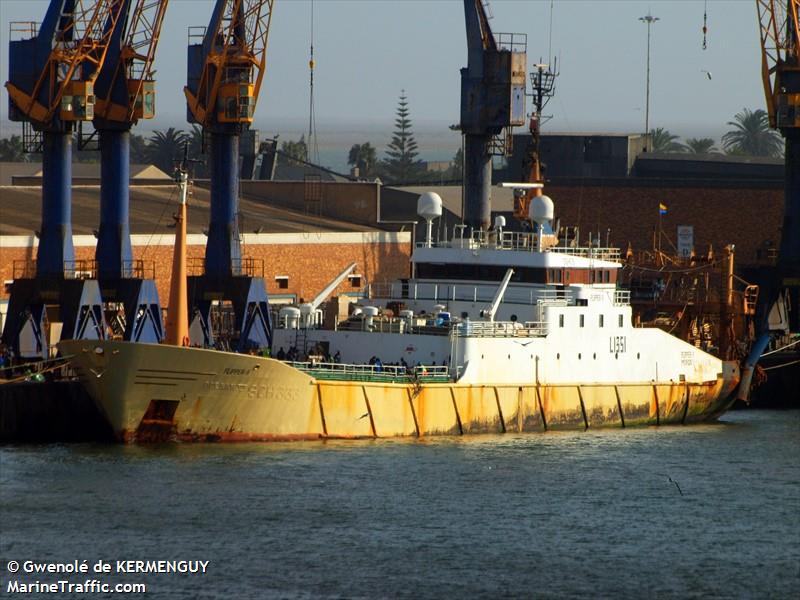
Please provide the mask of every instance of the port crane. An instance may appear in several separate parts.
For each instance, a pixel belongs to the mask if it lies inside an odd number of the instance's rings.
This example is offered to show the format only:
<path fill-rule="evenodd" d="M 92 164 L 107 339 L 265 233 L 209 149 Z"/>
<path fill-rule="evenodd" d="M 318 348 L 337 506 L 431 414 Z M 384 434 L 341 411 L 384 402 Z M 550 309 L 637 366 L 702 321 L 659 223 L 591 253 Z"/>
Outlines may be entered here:
<path fill-rule="evenodd" d="M 756 313 L 756 339 L 744 365 L 738 397 L 747 401 L 751 381 L 757 363 L 770 341 L 769 313 L 781 290 L 786 288 L 795 308 L 793 329 L 797 329 L 797 307 L 800 300 L 800 0 L 756 0 L 759 22 L 762 64 L 762 79 L 770 125 L 779 130 L 785 141 L 785 177 L 784 216 L 778 260 L 775 270 L 762 282 Z"/>
<path fill-rule="evenodd" d="M 234 337 L 238 337 L 238 350 L 269 346 L 271 341 L 271 325 L 262 268 L 259 276 L 255 261 L 242 258 L 237 218 L 239 185 L 239 139 L 252 125 L 257 101 L 265 73 L 268 35 L 275 0 L 216 0 L 208 27 L 189 29 L 187 82 L 185 89 L 188 122 L 200 125 L 210 141 L 211 190 L 210 195 L 210 218 L 203 274 L 189 277 L 189 311 L 193 316 L 190 334 L 193 343 L 209 346 L 215 343 L 211 309 L 222 302 L 231 302 L 234 314 Z"/>
<path fill-rule="evenodd" d="M 95 106 L 93 125 L 98 138 L 101 159 L 100 220 L 95 257 L 107 312 L 126 340 L 155 343 L 163 339 L 163 327 L 154 271 L 146 274 L 143 261 L 134 261 L 131 246 L 129 220 L 130 130 L 141 119 L 152 119 L 155 115 L 155 86 L 153 64 L 168 0 L 116 0 L 121 6 L 121 13 L 111 34 L 110 47 L 94 84 Z M 109 310 L 113 306 L 121 309 Z"/>
<path fill-rule="evenodd" d="M 464 140 L 464 223 L 473 230 L 489 230 L 491 214 L 490 190 L 492 175 L 492 155 L 504 155 L 511 149 L 506 135 L 506 129 L 525 124 L 525 102 L 527 37 L 523 34 L 493 34 L 483 0 L 464 0 L 465 19 L 468 54 L 468 66 L 461 69 L 461 98 L 460 127 Z"/>
<path fill-rule="evenodd" d="M 9 44 L 9 79 L 6 83 L 9 99 L 9 119 L 23 123 L 23 138 L 28 152 L 41 151 L 43 164 L 41 227 L 35 268 L 24 265 L 15 269 L 7 320 L 3 332 L 3 341 L 11 346 L 19 356 L 47 358 L 50 339 L 102 339 L 105 335 L 105 324 L 99 287 L 91 267 L 76 261 L 72 239 L 71 216 L 71 163 L 72 137 L 77 122 L 93 120 L 95 104 L 94 84 L 107 56 L 112 36 L 123 7 L 119 0 L 50 0 L 42 23 L 11 23 L 11 40 Z M 61 323 L 60 336 L 57 328 L 49 326 Z"/>

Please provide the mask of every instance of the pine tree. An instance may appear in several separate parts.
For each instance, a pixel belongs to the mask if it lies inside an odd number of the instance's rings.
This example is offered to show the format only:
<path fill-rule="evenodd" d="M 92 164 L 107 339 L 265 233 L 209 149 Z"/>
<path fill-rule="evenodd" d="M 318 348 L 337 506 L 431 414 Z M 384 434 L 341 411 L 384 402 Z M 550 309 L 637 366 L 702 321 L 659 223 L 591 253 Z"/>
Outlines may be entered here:
<path fill-rule="evenodd" d="M 386 152 L 387 158 L 384 162 L 384 168 L 388 178 L 392 182 L 404 182 L 414 180 L 419 174 L 421 170 L 421 164 L 416 160 L 418 147 L 412 132 L 407 97 L 402 89 L 399 100 L 395 123 L 395 130 L 391 141 Z"/>

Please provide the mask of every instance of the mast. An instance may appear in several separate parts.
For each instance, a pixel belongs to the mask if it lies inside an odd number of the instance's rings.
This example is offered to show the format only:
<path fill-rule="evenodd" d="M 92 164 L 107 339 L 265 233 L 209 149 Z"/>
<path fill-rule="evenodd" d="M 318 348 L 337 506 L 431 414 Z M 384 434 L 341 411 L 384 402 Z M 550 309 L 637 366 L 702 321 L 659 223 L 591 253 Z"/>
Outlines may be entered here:
<path fill-rule="evenodd" d="M 176 178 L 179 188 L 179 209 L 176 219 L 176 228 L 168 308 L 164 343 L 179 346 L 189 346 L 188 306 L 186 240 L 188 179 L 186 157 L 176 172 Z"/>

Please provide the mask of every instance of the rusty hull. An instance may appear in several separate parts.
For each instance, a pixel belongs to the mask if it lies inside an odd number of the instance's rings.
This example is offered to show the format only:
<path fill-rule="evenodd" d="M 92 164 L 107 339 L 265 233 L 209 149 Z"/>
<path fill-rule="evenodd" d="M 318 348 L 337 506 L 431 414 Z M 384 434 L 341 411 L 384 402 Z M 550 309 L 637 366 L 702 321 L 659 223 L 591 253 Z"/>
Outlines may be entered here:
<path fill-rule="evenodd" d="M 701 383 L 667 382 L 633 384 L 537 385 L 460 385 L 456 383 L 413 384 L 317 380 L 277 360 L 205 350 L 120 342 L 62 341 L 62 352 L 74 355 L 73 364 L 88 392 L 113 427 L 118 440 L 128 442 L 164 441 L 168 440 L 230 442 L 325 439 L 330 438 L 380 438 L 562 430 L 678 424 L 713 420 L 730 407 L 737 382 L 736 373 L 728 369 L 714 381 Z"/>

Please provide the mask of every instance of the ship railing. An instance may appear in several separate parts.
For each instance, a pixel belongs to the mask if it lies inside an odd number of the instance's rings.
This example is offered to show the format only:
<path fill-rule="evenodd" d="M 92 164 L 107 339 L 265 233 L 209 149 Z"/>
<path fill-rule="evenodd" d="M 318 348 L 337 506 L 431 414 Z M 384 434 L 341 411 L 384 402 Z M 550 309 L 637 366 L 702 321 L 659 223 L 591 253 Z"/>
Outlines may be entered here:
<path fill-rule="evenodd" d="M 431 246 L 441 248 L 457 248 L 473 250 L 482 249 L 494 249 L 533 252 L 538 250 L 538 234 L 531 232 L 498 231 L 494 229 L 486 231 L 473 231 L 466 235 L 460 229 L 453 238 L 433 242 Z M 619 261 L 621 254 L 620 249 L 615 247 L 550 245 L 542 251 L 579 257 L 613 261 Z M 426 241 L 416 242 L 416 248 L 423 248 L 428 246 Z M 545 242 L 549 239 L 555 240 L 554 236 L 545 234 Z"/>
<path fill-rule="evenodd" d="M 507 337 L 542 337 L 547 335 L 547 326 L 545 321 L 530 321 L 522 323 L 514 321 L 496 321 L 492 322 L 476 321 L 464 321 L 455 325 L 453 329 L 455 333 L 458 337 L 494 337 L 498 338 Z"/>
<path fill-rule="evenodd" d="M 450 380 L 449 366 L 445 365 L 417 365 L 413 367 L 401 365 L 363 364 L 352 364 L 328 362 L 306 361 L 286 361 L 287 364 L 318 379 L 361 381 L 374 381 L 405 383 L 422 382 L 446 382 Z"/>
<path fill-rule="evenodd" d="M 492 303 L 498 283 L 488 282 L 482 285 L 467 284 L 419 283 L 372 283 L 366 287 L 366 296 L 371 299 L 386 300 L 400 300 L 431 301 L 435 303 L 461 302 L 482 303 Z M 541 286 L 534 288 L 522 288 L 512 287 L 507 290 L 504 299 L 505 303 L 536 305 L 542 303 L 542 299 L 547 303 L 571 303 L 573 296 L 572 289 L 558 289 L 552 286 Z"/>
<path fill-rule="evenodd" d="M 417 319 L 410 326 L 405 318 L 374 317 L 368 324 L 363 318 L 351 318 L 345 321 L 339 321 L 336 325 L 336 331 L 361 331 L 375 333 L 410 334 L 421 335 L 432 335 L 445 336 L 449 334 L 449 324 L 443 322 L 437 325 L 435 319 Z M 417 321 L 423 321 L 424 325 L 416 324 Z"/>
<path fill-rule="evenodd" d="M 573 291 L 568 288 L 557 288 L 549 287 L 540 291 L 537 298 L 537 304 L 558 305 L 567 305 L 573 302 Z"/>
<path fill-rule="evenodd" d="M 553 246 L 547 250 L 556 253 L 580 257 L 600 260 L 617 261 L 621 258 L 620 248 L 602 247 L 577 247 Z"/>

